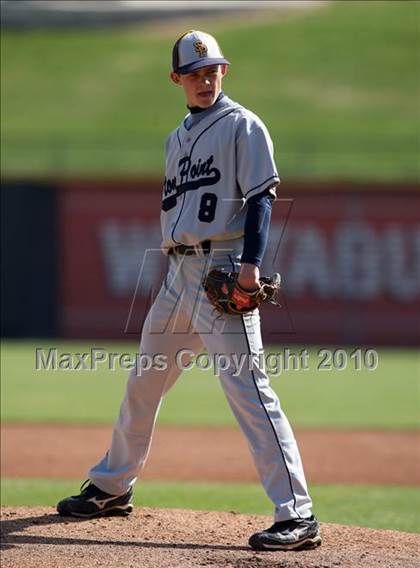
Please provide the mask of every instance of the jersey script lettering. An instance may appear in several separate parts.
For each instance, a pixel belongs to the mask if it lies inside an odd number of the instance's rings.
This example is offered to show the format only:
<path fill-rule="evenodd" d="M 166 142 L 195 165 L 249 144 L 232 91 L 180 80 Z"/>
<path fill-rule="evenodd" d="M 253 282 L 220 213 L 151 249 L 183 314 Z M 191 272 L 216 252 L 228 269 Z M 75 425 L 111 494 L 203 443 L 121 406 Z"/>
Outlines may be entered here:
<path fill-rule="evenodd" d="M 176 199 L 186 191 L 196 190 L 201 187 L 217 184 L 221 177 L 220 170 L 215 167 L 211 167 L 215 158 L 212 154 L 206 161 L 199 158 L 196 162 L 192 163 L 191 159 L 188 155 L 179 160 L 178 164 L 180 181 L 178 186 L 176 176 L 168 180 L 165 176 L 164 185 L 164 193 L 165 197 L 162 202 L 162 207 L 163 211 L 167 211 L 176 206 Z"/>

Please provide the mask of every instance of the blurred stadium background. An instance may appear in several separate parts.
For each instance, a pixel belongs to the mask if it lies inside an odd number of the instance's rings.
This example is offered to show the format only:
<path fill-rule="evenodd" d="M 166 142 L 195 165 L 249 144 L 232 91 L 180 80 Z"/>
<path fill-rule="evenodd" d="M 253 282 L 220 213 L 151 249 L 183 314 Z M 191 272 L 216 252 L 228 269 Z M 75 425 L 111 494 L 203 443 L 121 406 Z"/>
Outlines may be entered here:
<path fill-rule="evenodd" d="M 283 182 L 279 196 L 287 200 L 276 207 L 267 264 L 285 274 L 285 293 L 288 312 L 274 330 L 290 341 L 418 345 L 420 296 L 419 173 L 418 3 L 405 2 L 288 2 L 284 3 L 226 2 L 3 2 L 2 67 L 3 281 L 5 303 L 2 312 L 3 331 L 7 336 L 121 337 L 144 249 L 160 247 L 158 218 L 165 137 L 185 113 L 183 94 L 167 81 L 173 40 L 190 25 L 201 26 L 216 34 L 233 64 L 224 86 L 227 93 L 261 115 L 270 127 Z M 138 299 L 139 311 L 149 288 L 160 281 L 161 258 L 153 254 Z M 267 315 L 266 334 L 275 326 Z M 134 20 L 122 26 L 121 18 Z"/>
<path fill-rule="evenodd" d="M 121 351 L 121 342 L 134 351 L 151 291 L 158 286 L 166 264 L 158 252 L 147 255 L 147 277 L 137 290 L 138 273 L 146 250 L 159 248 L 159 218 L 164 139 L 186 113 L 182 94 L 168 81 L 173 41 L 188 28 L 200 28 L 215 34 L 232 65 L 223 87 L 227 95 L 255 111 L 269 125 L 283 182 L 274 214 L 266 268 L 284 274 L 283 311 L 268 310 L 264 317 L 264 341 L 275 349 L 288 345 L 370 347 L 379 349 L 380 365 L 374 375 L 332 372 L 325 381 L 302 374 L 284 379 L 280 393 L 292 422 L 299 428 L 419 429 L 420 387 L 420 222 L 419 162 L 420 86 L 419 3 L 407 1 L 301 2 L 80 2 L 2 1 L 1 70 L 2 380 L 2 415 L 5 426 L 14 422 L 112 423 L 125 382 L 100 374 L 37 374 L 34 369 L 34 347 L 54 345 L 65 350 L 87 350 L 96 342 Z M 229 414 L 210 377 L 193 385 L 191 378 L 169 394 L 160 421 L 168 425 L 231 425 Z M 8 503 L 27 502 L 28 489 L 8 479 Z M 99 389 L 105 401 L 100 410 L 90 411 Z M 388 525 L 414 530 L 415 518 L 407 526 L 389 521 Z M 419 448 L 414 443 L 410 450 L 420 467 Z M 388 490 L 384 489 L 382 502 L 375 507 L 381 513 Z M 406 493 L 407 515 L 414 496 Z M 214 405 L 202 406 L 203 392 Z M 194 407 L 201 410 L 187 419 L 187 412 Z M 343 510 L 335 520 L 350 520 Z M 353 522 L 363 522 L 364 509 Z M 134 299 L 134 316 L 127 320 Z"/>

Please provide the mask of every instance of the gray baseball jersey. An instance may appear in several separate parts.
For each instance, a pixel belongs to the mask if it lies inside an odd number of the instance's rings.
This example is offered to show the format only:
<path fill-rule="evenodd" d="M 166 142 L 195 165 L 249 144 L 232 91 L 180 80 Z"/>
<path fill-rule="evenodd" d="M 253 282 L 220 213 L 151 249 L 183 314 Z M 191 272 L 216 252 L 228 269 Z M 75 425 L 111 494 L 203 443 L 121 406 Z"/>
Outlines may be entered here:
<path fill-rule="evenodd" d="M 273 145 L 266 127 L 255 114 L 225 96 L 209 112 L 204 111 L 204 117 L 189 127 L 186 118 L 179 127 L 170 134 L 166 142 L 166 173 L 164 182 L 161 218 L 163 240 L 161 245 L 164 249 L 180 244 L 193 245 L 208 239 L 214 241 L 240 238 L 244 233 L 246 214 L 246 200 L 271 187 L 275 197 L 275 186 L 280 182 L 273 156 Z"/>

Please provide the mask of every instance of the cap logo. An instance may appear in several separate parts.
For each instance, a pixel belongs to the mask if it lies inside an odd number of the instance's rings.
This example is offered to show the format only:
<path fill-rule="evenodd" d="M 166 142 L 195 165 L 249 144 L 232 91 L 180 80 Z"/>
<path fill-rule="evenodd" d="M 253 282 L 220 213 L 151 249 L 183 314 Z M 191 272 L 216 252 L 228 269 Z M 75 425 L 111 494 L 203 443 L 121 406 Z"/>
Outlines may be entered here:
<path fill-rule="evenodd" d="M 193 45 L 195 50 L 201 58 L 206 56 L 208 52 L 208 49 L 206 45 L 201 41 L 195 41 Z"/>

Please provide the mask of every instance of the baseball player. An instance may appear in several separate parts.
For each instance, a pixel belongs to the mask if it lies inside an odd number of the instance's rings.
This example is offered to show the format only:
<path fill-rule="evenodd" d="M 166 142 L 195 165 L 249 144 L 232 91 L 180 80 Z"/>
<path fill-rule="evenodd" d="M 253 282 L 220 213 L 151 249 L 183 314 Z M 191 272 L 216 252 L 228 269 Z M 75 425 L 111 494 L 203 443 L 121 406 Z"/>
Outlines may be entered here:
<path fill-rule="evenodd" d="M 189 112 L 181 123 L 166 139 L 166 167 L 161 209 L 162 249 L 168 256 L 168 272 L 144 323 L 140 344 L 140 355 L 149 355 L 150 361 L 158 353 L 164 354 L 168 367 L 154 366 L 141 372 L 131 371 L 109 449 L 101 461 L 92 468 L 80 494 L 60 501 L 57 507 L 59 514 L 87 518 L 103 515 L 128 515 L 132 510 L 132 489 L 146 461 L 161 400 L 181 373 L 179 353 L 200 353 L 204 347 L 212 357 L 224 355 L 228 363 L 220 369 L 220 382 L 232 410 L 248 442 L 259 476 L 267 494 L 274 504 L 274 525 L 251 536 L 248 543 L 255 549 L 280 550 L 315 547 L 321 543 L 319 524 L 314 516 L 297 445 L 289 423 L 269 382 L 261 360 L 262 346 L 259 312 L 251 300 L 263 289 L 259 270 L 266 247 L 272 204 L 280 181 L 273 157 L 273 145 L 266 127 L 257 116 L 224 94 L 221 83 L 229 67 L 215 38 L 201 31 L 189 31 L 181 36 L 174 45 L 171 80 L 184 91 Z M 223 284 L 220 288 L 227 296 L 224 313 L 218 312 L 203 286 L 203 278 L 216 267 L 223 274 L 236 275 L 230 288 Z M 238 375 L 234 360 L 245 354 L 253 364 L 243 366 Z"/>

